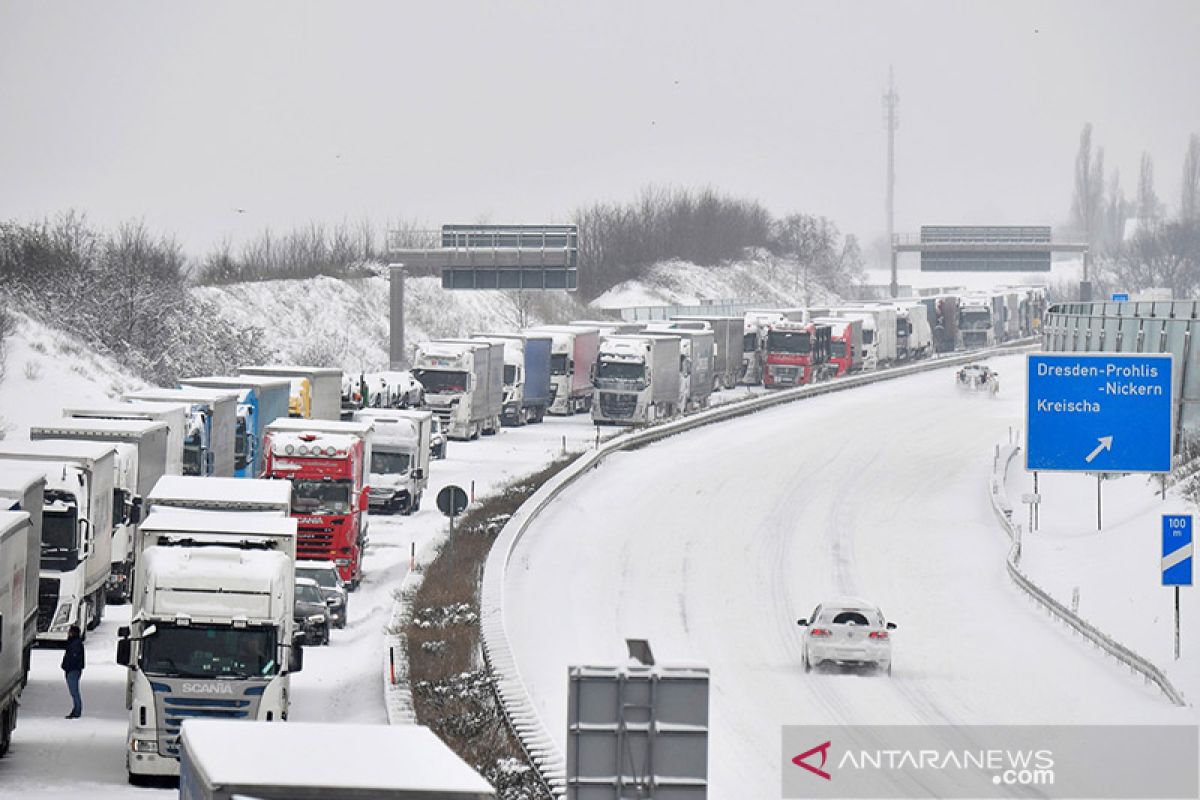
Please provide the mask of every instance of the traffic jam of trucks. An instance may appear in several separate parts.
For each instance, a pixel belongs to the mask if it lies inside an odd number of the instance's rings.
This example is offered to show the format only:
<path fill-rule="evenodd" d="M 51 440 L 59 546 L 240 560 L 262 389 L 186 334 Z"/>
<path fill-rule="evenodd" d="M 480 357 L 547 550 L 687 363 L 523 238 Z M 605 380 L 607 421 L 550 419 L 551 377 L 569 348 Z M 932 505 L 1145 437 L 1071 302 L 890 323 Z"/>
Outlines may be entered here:
<path fill-rule="evenodd" d="M 468 441 L 560 416 L 588 414 L 593 425 L 640 426 L 699 412 L 720 392 L 787 389 L 1036 334 L 1047 303 L 1041 287 L 1001 287 L 991 292 L 946 292 L 920 297 L 809 308 L 750 309 L 740 316 L 690 315 L 650 322 L 590 320 L 419 342 L 409 369 L 345 375 L 337 368 L 279 365 L 241 367 L 229 375 L 188 377 L 177 386 L 126 392 L 120 401 L 68 404 L 60 416 L 29 427 L 28 441 L 0 441 L 0 577 L 0 652 L 0 755 L 18 733 L 17 710 L 35 646 L 62 645 L 71 626 L 94 630 L 109 604 L 129 603 L 131 623 L 118 631 L 117 662 L 127 668 L 125 704 L 129 716 L 123 763 L 131 781 L 178 774 L 185 719 L 284 721 L 289 716 L 289 676 L 303 667 L 303 647 L 330 643 L 330 629 L 346 626 L 347 599 L 368 572 L 369 513 L 408 516 L 421 511 L 433 460 L 447 457 L 446 439 Z"/>

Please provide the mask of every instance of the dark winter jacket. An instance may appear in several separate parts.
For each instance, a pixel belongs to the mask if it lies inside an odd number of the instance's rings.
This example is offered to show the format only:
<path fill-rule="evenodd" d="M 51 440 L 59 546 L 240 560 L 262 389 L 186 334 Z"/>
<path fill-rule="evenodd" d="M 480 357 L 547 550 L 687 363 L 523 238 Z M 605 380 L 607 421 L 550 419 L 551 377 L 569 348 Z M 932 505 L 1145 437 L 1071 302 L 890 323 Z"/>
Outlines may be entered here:
<path fill-rule="evenodd" d="M 83 671 L 85 664 L 85 654 L 84 645 L 81 637 L 75 637 L 67 640 L 64 654 L 61 665 L 64 672 Z"/>

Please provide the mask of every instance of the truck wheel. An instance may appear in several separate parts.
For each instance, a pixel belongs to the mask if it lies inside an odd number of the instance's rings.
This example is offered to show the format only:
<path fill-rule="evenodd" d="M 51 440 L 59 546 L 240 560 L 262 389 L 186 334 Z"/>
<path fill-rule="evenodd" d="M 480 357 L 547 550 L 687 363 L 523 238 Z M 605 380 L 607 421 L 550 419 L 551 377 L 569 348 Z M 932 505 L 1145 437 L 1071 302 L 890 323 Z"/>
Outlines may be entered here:
<path fill-rule="evenodd" d="M 411 506 L 411 512 L 419 511 L 422 497 L 422 493 L 418 493 L 415 497 L 413 502 Z"/>

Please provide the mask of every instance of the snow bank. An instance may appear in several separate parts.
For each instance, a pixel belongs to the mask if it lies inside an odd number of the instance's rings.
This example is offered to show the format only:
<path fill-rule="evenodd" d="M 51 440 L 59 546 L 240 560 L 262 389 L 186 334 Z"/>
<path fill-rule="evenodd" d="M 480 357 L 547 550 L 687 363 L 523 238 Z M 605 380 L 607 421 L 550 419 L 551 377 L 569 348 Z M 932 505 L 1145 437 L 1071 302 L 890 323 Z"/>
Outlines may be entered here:
<path fill-rule="evenodd" d="M 124 392 L 144 388 L 145 384 L 115 361 L 97 354 L 92 347 L 69 333 L 49 327 L 21 313 L 12 312 L 16 323 L 16 331 L 4 342 L 6 367 L 0 383 L 0 438 L 27 439 L 29 426 L 58 419 L 65 405 L 80 406 L 95 402 L 106 402 L 116 399 Z"/>
<path fill-rule="evenodd" d="M 714 300 L 738 299 L 785 306 L 824 305 L 838 301 L 838 297 L 815 282 L 805 280 L 794 261 L 763 257 L 711 267 L 703 267 L 687 262 L 674 260 L 657 264 L 650 268 L 643 278 L 620 283 L 590 303 L 593 308 L 614 309 L 642 306 L 706 304 Z"/>

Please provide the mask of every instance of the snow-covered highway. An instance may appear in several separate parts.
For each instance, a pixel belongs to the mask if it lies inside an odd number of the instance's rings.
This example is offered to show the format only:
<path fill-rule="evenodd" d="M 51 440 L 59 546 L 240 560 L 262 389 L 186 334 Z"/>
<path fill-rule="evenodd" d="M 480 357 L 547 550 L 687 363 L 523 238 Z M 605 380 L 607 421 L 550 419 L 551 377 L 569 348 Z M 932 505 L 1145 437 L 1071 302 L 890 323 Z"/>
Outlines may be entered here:
<path fill-rule="evenodd" d="M 787 724 L 1040 723 L 1194 722 L 1194 710 L 1174 708 L 1159 694 L 1045 617 L 1010 583 L 1003 565 L 1007 544 L 988 505 L 987 482 L 994 447 L 1022 425 L 1023 356 L 991 359 L 1003 380 L 999 398 L 957 392 L 951 370 L 940 370 L 799 402 L 699 430 L 608 459 L 562 495 L 540 516 L 512 554 L 505 587 L 505 617 L 513 653 L 543 723 L 565 753 L 567 665 L 624 663 L 626 637 L 648 638 L 660 663 L 702 661 L 712 668 L 709 781 L 712 798 L 779 796 L 780 727 Z M 802 672 L 797 621 L 825 598 L 852 593 L 875 600 L 899 627 L 894 636 L 894 677 Z"/>

